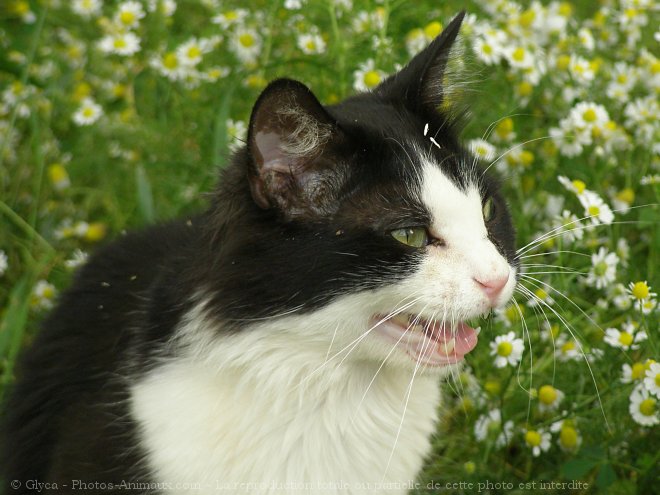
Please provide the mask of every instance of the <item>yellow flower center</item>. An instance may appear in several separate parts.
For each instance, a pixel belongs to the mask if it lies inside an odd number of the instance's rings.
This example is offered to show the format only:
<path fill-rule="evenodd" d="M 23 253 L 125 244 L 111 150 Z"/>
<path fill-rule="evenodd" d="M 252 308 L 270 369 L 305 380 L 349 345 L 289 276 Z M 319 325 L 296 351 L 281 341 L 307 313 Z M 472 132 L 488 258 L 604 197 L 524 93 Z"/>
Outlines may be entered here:
<path fill-rule="evenodd" d="M 630 188 L 625 188 L 619 192 L 616 197 L 621 201 L 630 204 L 634 201 L 635 195 L 634 191 Z"/>
<path fill-rule="evenodd" d="M 498 343 L 497 352 L 498 355 L 503 357 L 507 357 L 512 353 L 513 347 L 511 343 L 507 341 L 506 341 Z"/>
<path fill-rule="evenodd" d="M 568 341 L 561 347 L 561 351 L 564 353 L 566 353 L 570 351 L 575 349 L 575 345 L 573 341 Z"/>
<path fill-rule="evenodd" d="M 442 30 L 442 24 L 439 22 L 435 21 L 430 23 L 425 26 L 424 31 L 425 35 L 429 38 L 434 38 L 438 36 Z"/>
<path fill-rule="evenodd" d="M 654 381 L 656 386 L 660 387 L 660 373 L 656 374 Z"/>
<path fill-rule="evenodd" d="M 66 170 L 62 164 L 58 163 L 53 163 L 48 168 L 48 176 L 52 183 L 56 184 L 66 180 L 68 177 Z"/>
<path fill-rule="evenodd" d="M 571 449 L 577 446 L 578 440 L 578 434 L 576 429 L 570 426 L 563 426 L 560 431 L 559 439 L 562 446 L 568 449 Z"/>
<path fill-rule="evenodd" d="M 633 297 L 639 300 L 645 299 L 649 297 L 650 290 L 646 282 L 641 281 L 634 284 L 631 292 L 632 292 Z"/>
<path fill-rule="evenodd" d="M 523 150 L 520 155 L 520 161 L 522 165 L 526 167 L 532 164 L 534 160 L 534 155 L 531 151 L 527 150 Z"/>
<path fill-rule="evenodd" d="M 136 15 L 133 12 L 129 11 L 122 11 L 119 16 L 119 18 L 120 22 L 126 25 L 130 25 L 134 23 L 136 19 Z"/>
<path fill-rule="evenodd" d="M 496 396 L 500 394 L 501 390 L 501 385 L 499 381 L 493 380 L 487 380 L 485 384 L 484 383 L 484 388 L 486 392 L 493 396 Z"/>
<path fill-rule="evenodd" d="M 254 46 L 255 42 L 255 38 L 249 33 L 244 33 L 239 36 L 239 43 L 243 46 L 247 48 Z"/>
<path fill-rule="evenodd" d="M 513 131 L 514 127 L 513 120 L 509 117 L 507 117 L 498 124 L 496 128 L 496 132 L 500 138 L 505 138 Z"/>
<path fill-rule="evenodd" d="M 316 44 L 313 39 L 312 41 L 310 38 L 305 44 L 306 49 L 310 51 L 312 51 L 316 50 Z"/>
<path fill-rule="evenodd" d="M 633 343 L 634 337 L 629 333 L 624 331 L 620 333 L 619 340 L 620 343 L 625 346 L 629 346 Z"/>
<path fill-rule="evenodd" d="M 123 38 L 116 38 L 113 42 L 113 44 L 114 48 L 119 49 L 126 48 L 127 44 L 125 39 Z"/>
<path fill-rule="evenodd" d="M 85 240 L 91 242 L 95 242 L 99 241 L 105 237 L 107 229 L 104 223 L 96 222 L 91 224 L 90 224 L 84 236 Z"/>
<path fill-rule="evenodd" d="M 472 474 L 475 472 L 476 468 L 476 466 L 474 462 L 472 461 L 468 461 L 464 463 L 464 469 L 467 474 Z"/>
<path fill-rule="evenodd" d="M 586 188 L 586 184 L 582 181 L 578 179 L 572 181 L 572 184 L 578 194 L 579 194 L 583 193 Z"/>
<path fill-rule="evenodd" d="M 586 122 L 593 122 L 597 120 L 597 115 L 595 111 L 593 109 L 589 108 L 584 112 L 583 117 Z"/>
<path fill-rule="evenodd" d="M 645 372 L 645 368 L 644 364 L 638 362 L 633 364 L 631 368 L 631 376 L 633 380 L 638 380 L 644 377 Z"/>
<path fill-rule="evenodd" d="M 639 406 L 639 410 L 642 414 L 646 416 L 650 416 L 654 415 L 656 408 L 656 402 L 653 398 L 649 398 L 642 401 Z"/>
<path fill-rule="evenodd" d="M 90 118 L 94 116 L 94 109 L 90 107 L 84 107 L 82 110 L 82 115 L 86 118 Z"/>
<path fill-rule="evenodd" d="M 195 45 L 192 46 L 187 49 L 187 56 L 188 58 L 193 60 L 198 58 L 201 56 L 202 52 L 199 46 Z"/>
<path fill-rule="evenodd" d="M 493 49 L 491 45 L 484 43 L 482 46 L 482 50 L 486 55 L 490 55 L 493 53 Z"/>
<path fill-rule="evenodd" d="M 557 69 L 561 70 L 565 70 L 569 67 L 570 63 L 570 56 L 566 55 L 561 55 L 557 58 L 556 65 Z"/>
<path fill-rule="evenodd" d="M 233 11 L 228 11 L 224 14 L 225 18 L 226 19 L 232 21 L 237 19 L 238 18 L 238 14 L 237 12 L 232 10 Z"/>
<path fill-rule="evenodd" d="M 608 266 L 606 262 L 604 261 L 599 261 L 594 267 L 594 271 L 595 275 L 600 276 L 604 276 L 607 272 Z"/>
<path fill-rule="evenodd" d="M 525 435 L 525 440 L 527 444 L 533 447 L 539 446 L 541 443 L 541 435 L 536 431 L 532 430 L 528 430 Z"/>
<path fill-rule="evenodd" d="M 543 300 L 545 300 L 548 296 L 547 292 L 544 289 L 540 288 L 539 288 L 534 291 L 536 296 L 540 299 Z"/>
<path fill-rule="evenodd" d="M 42 296 L 43 298 L 47 299 L 51 299 L 54 297 L 55 293 L 53 288 L 49 286 L 47 286 L 43 289 Z"/>
<path fill-rule="evenodd" d="M 177 68 L 179 64 L 177 58 L 176 53 L 172 52 L 169 52 L 164 55 L 163 60 L 163 66 L 166 68 L 171 70 Z"/>
<path fill-rule="evenodd" d="M 600 213 L 600 208 L 597 206 L 593 205 L 588 207 L 588 211 L 589 215 L 595 217 L 599 215 Z"/>
<path fill-rule="evenodd" d="M 518 47 L 513 51 L 512 56 L 513 60 L 518 61 L 516 62 L 521 62 L 523 61 L 525 56 L 525 52 L 524 48 L 520 47 Z"/>
<path fill-rule="evenodd" d="M 521 96 L 526 97 L 531 95 L 533 90 L 533 88 L 532 84 L 526 81 L 522 81 L 518 86 L 518 92 Z"/>
<path fill-rule="evenodd" d="M 363 78 L 364 82 L 367 87 L 371 88 L 377 85 L 381 81 L 381 77 L 378 73 L 378 72 L 372 70 L 365 73 Z"/>
<path fill-rule="evenodd" d="M 550 385 L 543 385 L 539 390 L 539 400 L 546 405 L 550 405 L 554 403 L 557 399 L 558 395 L 556 389 Z"/>
<path fill-rule="evenodd" d="M 519 23 L 522 27 L 527 28 L 529 28 L 532 24 L 536 16 L 535 12 L 530 9 L 525 11 L 520 15 L 519 19 Z"/>
<path fill-rule="evenodd" d="M 569 17 L 571 16 L 573 11 L 573 7 L 571 3 L 567 2 L 562 2 L 559 7 L 558 12 L 561 16 L 565 17 Z"/>
<path fill-rule="evenodd" d="M 651 65 L 650 70 L 653 75 L 660 73 L 660 60 L 655 60 Z"/>

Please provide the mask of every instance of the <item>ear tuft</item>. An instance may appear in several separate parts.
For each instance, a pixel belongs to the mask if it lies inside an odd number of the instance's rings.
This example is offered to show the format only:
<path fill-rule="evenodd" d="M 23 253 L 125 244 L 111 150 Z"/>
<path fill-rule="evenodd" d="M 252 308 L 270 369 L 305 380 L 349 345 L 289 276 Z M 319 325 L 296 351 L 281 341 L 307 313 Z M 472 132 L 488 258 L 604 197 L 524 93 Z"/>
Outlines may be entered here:
<path fill-rule="evenodd" d="M 334 197 L 332 193 L 333 175 L 336 164 L 331 155 L 341 133 L 334 120 L 305 85 L 294 80 L 280 79 L 269 84 L 258 99 L 253 109 L 248 134 L 248 148 L 252 161 L 248 175 L 253 198 L 259 207 L 266 209 L 276 208 L 287 218 L 322 214 L 327 212 Z"/>
<path fill-rule="evenodd" d="M 466 12 L 464 10 L 457 14 L 442 32 L 424 49 L 413 58 L 402 70 L 386 79 L 375 91 L 388 98 L 403 98 L 410 105 L 414 107 L 422 106 L 436 110 L 442 104 L 446 94 L 443 82 L 454 43 L 457 37 Z"/>

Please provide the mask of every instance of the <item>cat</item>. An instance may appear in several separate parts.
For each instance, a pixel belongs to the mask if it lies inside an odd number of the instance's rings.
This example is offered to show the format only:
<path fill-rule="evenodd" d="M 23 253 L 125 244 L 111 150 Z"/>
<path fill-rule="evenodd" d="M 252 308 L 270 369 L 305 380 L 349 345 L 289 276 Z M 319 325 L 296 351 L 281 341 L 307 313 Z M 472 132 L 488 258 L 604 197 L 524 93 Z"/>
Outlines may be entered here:
<path fill-rule="evenodd" d="M 304 84 L 290 79 L 275 80 L 264 89 L 252 109 L 246 144 L 223 170 L 209 208 L 201 214 L 131 233 L 98 250 L 77 274 L 23 359 L 11 398 L 6 406 L 4 476 L 20 486 L 11 492 L 154 493 L 405 493 L 429 454 L 441 399 L 438 381 L 457 372 L 464 357 L 477 343 L 476 332 L 466 322 L 508 302 L 518 279 L 514 227 L 498 184 L 459 143 L 457 119 L 448 113 L 443 77 L 463 16 L 461 12 L 425 50 L 372 90 L 324 107 Z"/>

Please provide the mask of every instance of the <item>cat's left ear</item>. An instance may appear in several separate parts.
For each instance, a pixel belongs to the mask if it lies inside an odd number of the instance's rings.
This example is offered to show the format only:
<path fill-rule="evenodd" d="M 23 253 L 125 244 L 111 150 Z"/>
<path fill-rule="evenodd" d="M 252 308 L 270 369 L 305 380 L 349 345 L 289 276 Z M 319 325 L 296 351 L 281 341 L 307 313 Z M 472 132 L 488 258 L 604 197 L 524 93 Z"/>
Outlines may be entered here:
<path fill-rule="evenodd" d="M 385 98 L 399 100 L 403 99 L 408 105 L 414 108 L 423 107 L 433 110 L 437 109 L 443 102 L 446 93 L 443 82 L 452 48 L 458 34 L 466 11 L 461 11 L 431 43 L 411 60 L 405 67 L 382 82 L 374 91 Z"/>
<path fill-rule="evenodd" d="M 343 140 L 343 134 L 335 121 L 306 86 L 294 80 L 280 79 L 269 84 L 259 97 L 253 109 L 248 130 L 248 150 L 251 161 L 249 165 L 248 174 L 252 196 L 256 204 L 263 209 L 276 209 L 285 218 L 289 220 L 297 218 L 314 219 L 333 213 L 343 176 L 338 151 Z"/>

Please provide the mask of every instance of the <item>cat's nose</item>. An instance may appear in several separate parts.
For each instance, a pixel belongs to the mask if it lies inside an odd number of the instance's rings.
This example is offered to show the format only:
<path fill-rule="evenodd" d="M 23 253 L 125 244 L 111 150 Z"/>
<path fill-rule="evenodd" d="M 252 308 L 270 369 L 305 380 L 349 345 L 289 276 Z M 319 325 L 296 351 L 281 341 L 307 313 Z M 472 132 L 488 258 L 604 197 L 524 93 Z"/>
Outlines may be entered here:
<path fill-rule="evenodd" d="M 473 278 L 478 285 L 484 292 L 492 303 L 494 304 L 500 294 L 507 283 L 509 278 L 508 273 L 505 275 L 499 275 L 491 278 L 487 277 Z"/>

